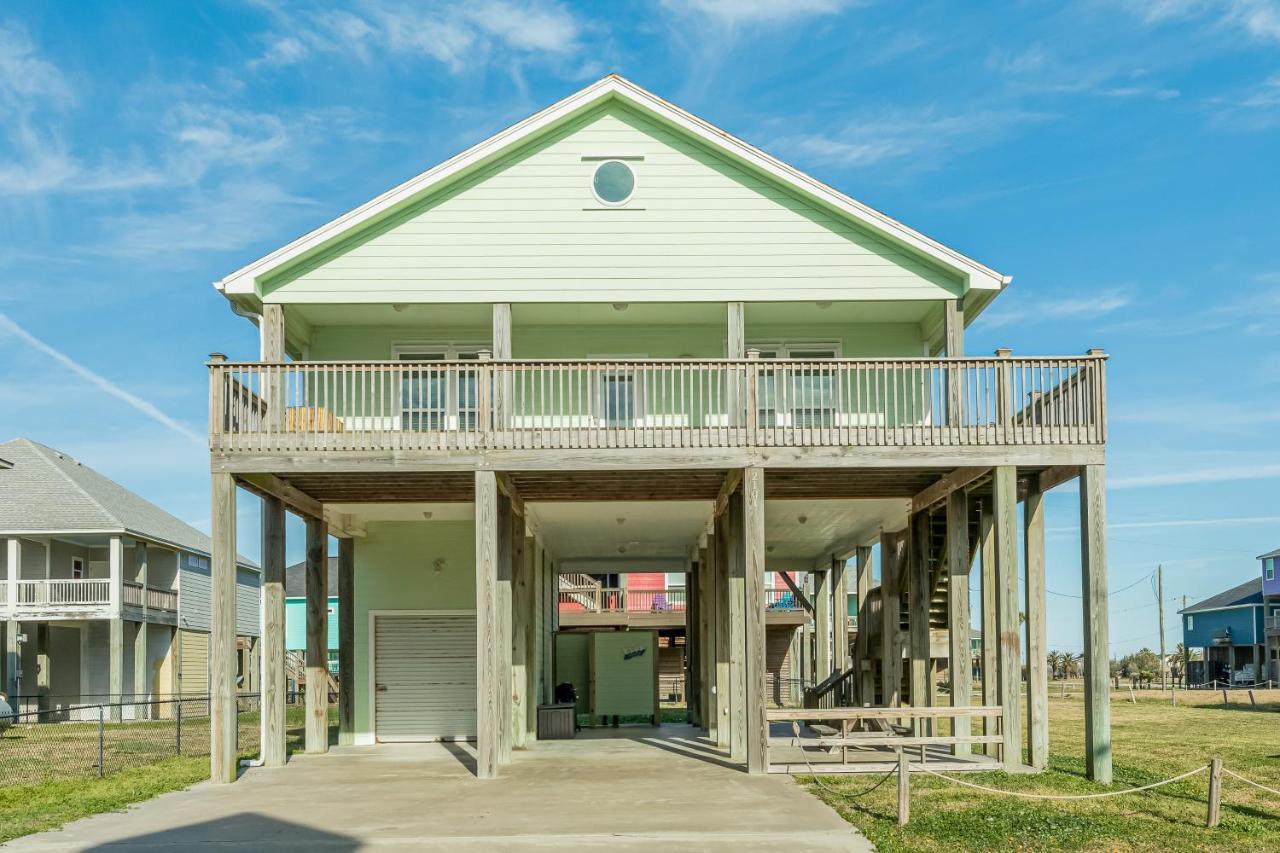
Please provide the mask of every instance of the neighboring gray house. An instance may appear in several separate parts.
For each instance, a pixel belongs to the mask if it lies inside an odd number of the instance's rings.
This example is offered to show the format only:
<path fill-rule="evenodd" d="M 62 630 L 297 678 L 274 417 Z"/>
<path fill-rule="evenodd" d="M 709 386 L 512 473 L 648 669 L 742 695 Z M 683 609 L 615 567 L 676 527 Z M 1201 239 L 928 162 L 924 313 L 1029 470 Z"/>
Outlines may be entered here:
<path fill-rule="evenodd" d="M 210 601 L 210 540 L 206 535 L 64 453 L 22 438 L 0 444 L 0 618 L 6 621 L 0 636 L 0 682 L 6 695 L 18 697 L 23 710 L 54 710 L 77 704 L 207 693 Z M 241 559 L 237 574 L 237 632 L 243 690 L 255 689 L 257 666 L 253 651 L 259 635 L 260 573 L 251 562 Z"/>

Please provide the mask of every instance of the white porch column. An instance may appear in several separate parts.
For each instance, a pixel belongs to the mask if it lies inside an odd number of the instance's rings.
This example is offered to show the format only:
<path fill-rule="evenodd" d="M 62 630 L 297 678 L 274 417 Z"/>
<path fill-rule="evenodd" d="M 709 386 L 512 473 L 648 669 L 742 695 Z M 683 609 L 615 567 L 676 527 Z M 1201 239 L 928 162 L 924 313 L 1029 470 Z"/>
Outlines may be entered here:
<path fill-rule="evenodd" d="M 117 534 L 109 539 L 109 573 L 108 596 L 109 630 L 108 689 L 110 702 L 122 702 L 124 690 L 124 625 L 122 617 L 123 550 L 123 538 Z M 113 706 L 109 715 L 114 722 L 121 718 L 121 709 L 117 706 Z"/>
<path fill-rule="evenodd" d="M 3 689 L 8 696 L 13 697 L 18 694 L 18 673 L 20 666 L 20 656 L 17 643 L 17 637 L 20 632 L 17 609 L 18 581 L 21 563 L 21 540 L 15 537 L 7 540 L 6 549 L 7 574 L 6 579 L 6 598 L 8 614 L 6 625 L 4 673 Z"/>
<path fill-rule="evenodd" d="M 235 676 L 236 653 L 235 592 L 237 554 L 236 545 L 236 486 L 233 476 L 215 471 L 212 475 L 212 492 L 211 633 L 209 646 L 210 668 L 210 748 L 211 780 L 215 783 L 235 782 L 237 771 L 237 710 Z"/>
<path fill-rule="evenodd" d="M 148 701 L 151 691 L 149 680 L 150 670 L 148 643 L 148 613 L 149 551 L 147 542 L 137 541 L 135 548 L 139 570 L 138 581 L 141 585 L 142 617 L 137 626 L 134 643 L 133 686 L 134 701 Z M 143 709 L 136 709 L 135 714 L 144 714 Z"/>

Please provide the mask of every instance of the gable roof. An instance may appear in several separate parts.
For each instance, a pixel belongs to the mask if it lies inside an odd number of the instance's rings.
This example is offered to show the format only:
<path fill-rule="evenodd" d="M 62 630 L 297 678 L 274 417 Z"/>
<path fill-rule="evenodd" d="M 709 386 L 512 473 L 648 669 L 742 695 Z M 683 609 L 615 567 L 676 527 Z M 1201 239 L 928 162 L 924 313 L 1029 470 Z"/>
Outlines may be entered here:
<path fill-rule="evenodd" d="M 12 467 L 0 469 L 0 533 L 28 533 L 34 535 L 62 532 L 121 533 L 206 556 L 211 554 L 212 541 L 207 535 L 66 454 L 24 437 L 0 444 L 0 451 Z M 239 557 L 240 565 L 257 568 L 252 561 Z"/>
<path fill-rule="evenodd" d="M 285 594 L 287 598 L 300 598 L 306 595 L 306 563 L 302 561 L 286 567 L 285 572 Z M 329 598 L 337 598 L 338 573 L 336 556 L 329 556 L 327 571 L 327 589 Z"/>
<path fill-rule="evenodd" d="M 1258 557 L 1259 560 L 1280 557 L 1280 549 L 1277 549 L 1263 554 Z"/>
<path fill-rule="evenodd" d="M 1215 610 L 1244 605 L 1263 604 L 1262 580 L 1260 576 L 1181 610 L 1180 613 L 1191 613 Z"/>
<path fill-rule="evenodd" d="M 742 140 L 664 100 L 620 76 L 611 74 L 390 190 L 215 282 L 215 287 L 230 298 L 256 295 L 255 283 L 263 277 L 346 236 L 361 227 L 405 207 L 446 182 L 489 163 L 521 143 L 609 99 L 620 100 L 679 129 L 732 160 L 769 175 L 801 195 L 950 270 L 957 272 L 972 289 L 999 292 L 1011 279 L 827 185 Z M 984 300 L 966 315 L 974 316 L 988 300 Z"/>

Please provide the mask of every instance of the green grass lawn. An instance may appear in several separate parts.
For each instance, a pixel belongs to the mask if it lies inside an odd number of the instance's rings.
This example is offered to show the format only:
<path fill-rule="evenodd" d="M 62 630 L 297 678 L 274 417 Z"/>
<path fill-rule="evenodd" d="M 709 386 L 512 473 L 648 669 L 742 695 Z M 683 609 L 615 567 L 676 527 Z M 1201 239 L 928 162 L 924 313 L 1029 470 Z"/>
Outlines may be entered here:
<path fill-rule="evenodd" d="M 804 776 L 796 778 L 862 831 L 882 851 L 1054 849 L 1179 851 L 1212 849 L 1280 850 L 1280 798 L 1225 778 L 1221 822 L 1217 829 L 1205 828 L 1208 777 L 1205 773 L 1153 791 L 1102 800 L 1063 803 L 1027 800 L 984 793 L 919 774 L 911 776 L 911 822 L 905 829 L 896 827 L 896 778 L 890 778 L 874 792 L 863 793 L 880 779 L 880 775 L 825 776 L 817 783 Z M 1271 787 L 1280 788 L 1280 696 L 1277 691 L 1260 692 L 1256 709 L 1242 695 L 1229 706 L 1181 702 L 1176 708 L 1165 698 L 1142 698 L 1130 703 L 1126 692 L 1115 694 L 1112 709 L 1115 790 L 1163 780 L 1219 757 L 1226 767 Z M 1011 777 L 1000 773 L 964 774 L 959 778 L 1002 789 L 1041 793 L 1081 794 L 1107 790 L 1084 779 L 1082 702 L 1079 695 L 1064 700 L 1055 694 L 1050 701 L 1051 762 L 1046 773 Z M 1214 694 L 1193 697 L 1194 701 L 1211 702 Z"/>
<path fill-rule="evenodd" d="M 64 723 L 41 726 L 38 750 L 26 749 L 21 762 L 14 758 L 25 745 L 16 740 L 24 734 L 16 728 L 0 741 L 0 772 L 10 784 L 0 784 L 0 843 L 98 813 L 122 810 L 131 804 L 205 780 L 209 775 L 207 719 L 184 721 L 182 755 L 177 756 L 170 723 L 160 721 L 111 724 L 104 755 L 108 774 L 101 778 L 96 775 L 97 724 Z M 257 757 L 259 717 L 256 713 L 240 715 L 241 758 Z M 289 750 L 299 748 L 303 737 L 304 711 L 299 705 L 287 709 Z M 331 738 L 336 731 L 337 711 L 330 707 Z M 13 778 L 22 778 L 22 783 L 11 784 Z M 6 756 L 4 747 L 15 749 Z M 34 754 L 39 761 L 27 760 Z"/>

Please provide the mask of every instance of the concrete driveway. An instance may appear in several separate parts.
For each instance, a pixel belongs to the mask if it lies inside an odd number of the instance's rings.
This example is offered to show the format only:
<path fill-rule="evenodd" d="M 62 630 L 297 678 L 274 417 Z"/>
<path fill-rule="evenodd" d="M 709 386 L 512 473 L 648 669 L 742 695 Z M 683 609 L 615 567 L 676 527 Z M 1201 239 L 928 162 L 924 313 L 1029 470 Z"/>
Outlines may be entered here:
<path fill-rule="evenodd" d="M 586 733 L 575 740 L 538 743 L 534 749 L 518 753 L 499 779 L 480 782 L 472 776 L 473 755 L 470 745 L 415 744 L 341 748 L 322 756 L 295 756 L 285 769 L 249 769 L 235 785 L 202 785 L 147 801 L 125 812 L 98 816 L 13 842 L 24 850 L 140 850 L 170 847 L 217 846 L 219 850 L 356 850 L 364 848 L 434 850 L 652 850 L 658 847 L 682 851 L 871 850 L 870 844 L 829 808 L 784 776 L 750 776 L 727 763 L 721 753 L 685 726 Z"/>

